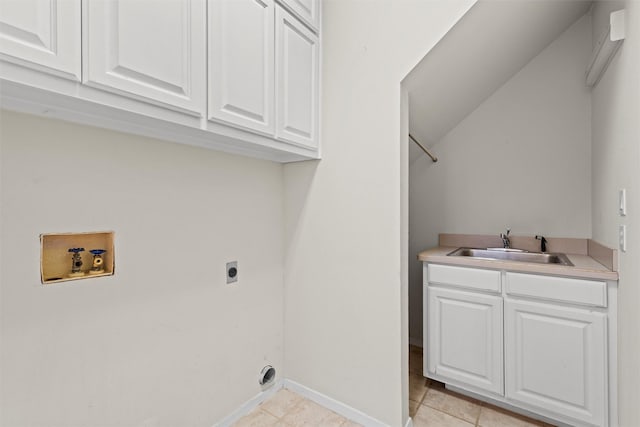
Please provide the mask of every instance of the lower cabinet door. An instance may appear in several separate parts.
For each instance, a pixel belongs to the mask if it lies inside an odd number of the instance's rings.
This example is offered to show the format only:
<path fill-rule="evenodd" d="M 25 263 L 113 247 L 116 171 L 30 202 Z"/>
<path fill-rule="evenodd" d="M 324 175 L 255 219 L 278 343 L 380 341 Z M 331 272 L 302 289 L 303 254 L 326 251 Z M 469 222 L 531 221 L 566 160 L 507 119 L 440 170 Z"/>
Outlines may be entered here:
<path fill-rule="evenodd" d="M 502 297 L 478 293 L 426 286 L 426 298 L 425 329 L 427 333 L 427 372 L 484 390 L 502 395 L 504 391 L 503 380 L 503 334 Z"/>
<path fill-rule="evenodd" d="M 506 397 L 510 400 L 527 404 L 569 417 L 581 423 L 599 426 L 607 426 L 607 395 L 606 316 L 602 313 L 541 303 L 505 299 L 505 311 Z"/>

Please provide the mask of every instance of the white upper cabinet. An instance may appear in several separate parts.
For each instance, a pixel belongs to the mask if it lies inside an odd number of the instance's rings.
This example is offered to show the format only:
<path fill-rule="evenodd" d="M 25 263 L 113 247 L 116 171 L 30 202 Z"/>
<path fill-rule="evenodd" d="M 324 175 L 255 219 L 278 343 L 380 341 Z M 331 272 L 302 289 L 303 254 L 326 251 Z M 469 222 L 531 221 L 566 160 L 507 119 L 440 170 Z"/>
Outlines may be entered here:
<path fill-rule="evenodd" d="M 319 0 L 298 0 L 287 6 L 277 0 L 0 0 L 0 92 L 3 108 L 53 117 L 186 144 L 281 162 L 288 162 L 319 158 L 319 35 L 302 21 L 302 12 L 291 12 L 297 3 L 312 12 L 313 19 L 319 20 Z"/>
<path fill-rule="evenodd" d="M 319 30 L 320 20 L 320 0 L 279 0 L 284 5 L 285 5 L 295 14 L 308 25 L 317 32 Z"/>
<path fill-rule="evenodd" d="M 275 132 L 274 117 L 274 92 L 275 80 L 274 49 L 274 0 L 209 0 L 208 18 L 209 38 L 209 94 L 208 113 L 210 119 L 228 123 L 272 136 Z"/>
<path fill-rule="evenodd" d="M 84 82 L 89 85 L 195 116 L 204 116 L 206 89 L 206 0 L 85 0 L 83 4 L 85 16 L 83 50 Z"/>
<path fill-rule="evenodd" d="M 79 0 L 0 0 L 0 58 L 4 60 L 70 79 L 79 81 L 81 77 L 81 5 Z"/>
<path fill-rule="evenodd" d="M 276 135 L 278 139 L 315 149 L 318 145 L 319 69 L 319 44 L 318 37 L 310 30 L 282 8 L 278 7 L 276 13 L 276 114 L 277 118 Z"/>

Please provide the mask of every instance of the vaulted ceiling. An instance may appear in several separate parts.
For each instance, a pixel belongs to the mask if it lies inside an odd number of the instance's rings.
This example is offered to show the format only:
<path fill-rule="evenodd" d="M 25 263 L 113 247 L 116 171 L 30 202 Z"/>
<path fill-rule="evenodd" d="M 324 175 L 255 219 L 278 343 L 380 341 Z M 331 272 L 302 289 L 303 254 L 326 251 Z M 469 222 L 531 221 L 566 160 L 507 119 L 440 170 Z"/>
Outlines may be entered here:
<path fill-rule="evenodd" d="M 410 133 L 428 148 L 436 143 L 579 18 L 588 11 L 592 1 L 572 0 L 479 0 L 405 78 L 404 83 L 409 93 Z M 410 163 L 421 155 L 421 150 L 410 142 Z"/>

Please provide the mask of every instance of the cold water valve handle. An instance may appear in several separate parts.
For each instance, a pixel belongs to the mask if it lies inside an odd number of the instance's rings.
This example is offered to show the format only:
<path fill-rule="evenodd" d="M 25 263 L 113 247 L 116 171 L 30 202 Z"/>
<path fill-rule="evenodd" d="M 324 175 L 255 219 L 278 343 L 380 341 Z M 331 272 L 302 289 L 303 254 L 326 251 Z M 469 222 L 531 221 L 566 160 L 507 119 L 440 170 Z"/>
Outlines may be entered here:
<path fill-rule="evenodd" d="M 86 251 L 84 250 L 86 249 L 78 247 L 79 248 L 69 248 L 68 251 L 69 253 L 73 253 L 72 259 L 71 276 L 81 275 L 83 274 L 81 268 L 83 264 L 82 259 L 80 252 Z"/>

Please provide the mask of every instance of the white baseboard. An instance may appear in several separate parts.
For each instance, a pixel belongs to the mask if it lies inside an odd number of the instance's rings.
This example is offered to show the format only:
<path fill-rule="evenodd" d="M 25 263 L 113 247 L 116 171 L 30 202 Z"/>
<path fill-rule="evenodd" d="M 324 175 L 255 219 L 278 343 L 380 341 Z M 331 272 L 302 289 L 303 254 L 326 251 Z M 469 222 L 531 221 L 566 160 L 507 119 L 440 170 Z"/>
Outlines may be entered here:
<path fill-rule="evenodd" d="M 423 348 L 423 339 L 421 338 L 409 337 L 408 341 L 410 345 L 416 346 L 422 348 Z"/>
<path fill-rule="evenodd" d="M 288 389 L 302 396 L 355 422 L 367 427 L 388 427 L 388 425 L 354 408 L 332 398 L 291 380 L 285 378 L 284 383 L 284 388 Z M 412 424 L 407 424 L 408 427 L 412 427 Z"/>
<path fill-rule="evenodd" d="M 284 380 L 280 380 L 271 387 L 264 391 L 263 391 L 247 401 L 230 414 L 214 425 L 214 427 L 228 427 L 232 425 L 244 416 L 248 414 L 266 400 L 283 388 Z"/>

